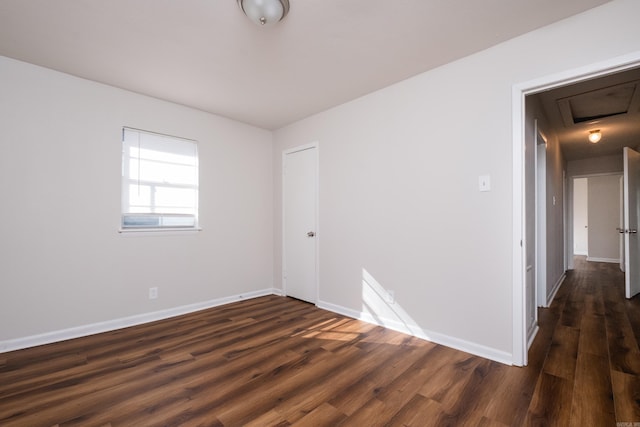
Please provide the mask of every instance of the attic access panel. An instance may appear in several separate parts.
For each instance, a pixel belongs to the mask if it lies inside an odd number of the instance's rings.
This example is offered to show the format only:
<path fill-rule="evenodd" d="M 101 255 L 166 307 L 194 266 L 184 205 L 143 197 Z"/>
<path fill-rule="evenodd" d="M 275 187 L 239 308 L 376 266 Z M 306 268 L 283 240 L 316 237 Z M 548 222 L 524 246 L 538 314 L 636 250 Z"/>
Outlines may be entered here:
<path fill-rule="evenodd" d="M 637 96 L 637 82 L 631 82 L 591 91 L 568 97 L 559 99 L 557 101 L 563 120 L 565 127 L 569 127 L 573 125 L 599 119 L 629 113 L 634 96 Z"/>

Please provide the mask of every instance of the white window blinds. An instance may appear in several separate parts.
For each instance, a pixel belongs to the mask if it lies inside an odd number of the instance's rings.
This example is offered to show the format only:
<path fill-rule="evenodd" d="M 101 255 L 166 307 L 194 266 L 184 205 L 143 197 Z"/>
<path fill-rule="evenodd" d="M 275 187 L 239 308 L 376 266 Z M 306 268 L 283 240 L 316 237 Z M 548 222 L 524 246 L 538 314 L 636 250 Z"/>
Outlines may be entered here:
<path fill-rule="evenodd" d="M 122 205 L 121 226 L 123 230 L 139 229 L 144 230 L 197 228 L 198 206 L 198 162 L 197 145 L 195 141 L 129 128 L 123 128 L 122 161 Z"/>

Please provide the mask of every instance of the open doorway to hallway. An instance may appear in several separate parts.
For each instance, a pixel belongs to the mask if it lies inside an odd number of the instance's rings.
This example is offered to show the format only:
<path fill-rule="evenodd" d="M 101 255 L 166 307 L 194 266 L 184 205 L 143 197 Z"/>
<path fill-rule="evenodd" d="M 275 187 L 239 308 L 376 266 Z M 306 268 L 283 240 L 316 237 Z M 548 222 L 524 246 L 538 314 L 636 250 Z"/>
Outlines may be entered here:
<path fill-rule="evenodd" d="M 522 110 L 514 107 L 514 112 L 522 111 L 520 124 L 514 124 L 514 136 L 523 145 L 514 151 L 514 196 L 519 197 L 518 183 L 522 182 L 522 211 L 514 204 L 514 232 L 518 233 L 518 223 L 521 227 L 521 248 L 514 247 L 514 277 L 516 284 L 514 291 L 514 359 L 518 360 L 519 350 L 518 345 L 524 345 L 521 359 L 526 363 L 526 354 L 535 337 L 527 334 L 537 329 L 528 323 L 532 318 L 527 315 L 540 300 L 550 303 L 564 278 L 567 268 L 573 268 L 574 232 L 569 216 L 573 209 L 569 192 L 573 191 L 573 178 L 585 175 L 621 173 L 622 146 L 636 146 L 640 141 L 640 77 L 640 57 L 629 60 L 622 59 L 617 63 L 594 65 L 588 73 L 583 70 L 568 78 L 566 73 L 556 79 L 551 78 L 514 88 L 514 96 L 522 96 L 523 103 Z M 537 123 L 547 137 L 546 150 L 546 228 L 538 231 L 536 191 L 533 183 L 538 182 L 536 163 L 530 159 L 534 156 L 535 135 L 533 123 Z M 538 282 L 529 279 L 527 274 L 531 269 L 546 277 L 546 288 L 535 288 L 537 298 L 531 298 L 531 286 Z M 546 237 L 542 263 L 532 262 L 532 254 L 537 254 L 539 234 Z M 590 143 L 588 138 L 591 130 L 599 130 L 602 135 L 608 135 L 606 142 L 603 136 L 599 144 Z M 519 149 L 522 154 L 522 164 L 518 163 Z M 523 139 L 517 138 L 521 130 Z M 611 233 L 618 233 L 615 226 Z M 519 279 L 523 285 L 518 289 Z"/>

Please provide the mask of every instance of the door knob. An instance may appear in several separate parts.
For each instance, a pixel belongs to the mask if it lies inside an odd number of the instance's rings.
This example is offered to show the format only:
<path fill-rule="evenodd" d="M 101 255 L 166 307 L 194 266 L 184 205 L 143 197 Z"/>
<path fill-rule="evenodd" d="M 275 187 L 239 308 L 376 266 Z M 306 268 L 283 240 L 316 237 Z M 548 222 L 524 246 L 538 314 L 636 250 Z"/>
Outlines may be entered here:
<path fill-rule="evenodd" d="M 313 237 L 315 236 L 315 232 L 311 231 L 310 230 L 307 234 L 308 237 Z"/>
<path fill-rule="evenodd" d="M 620 233 L 633 234 L 637 234 L 638 230 L 636 229 L 623 229 L 617 228 L 618 232 Z"/>

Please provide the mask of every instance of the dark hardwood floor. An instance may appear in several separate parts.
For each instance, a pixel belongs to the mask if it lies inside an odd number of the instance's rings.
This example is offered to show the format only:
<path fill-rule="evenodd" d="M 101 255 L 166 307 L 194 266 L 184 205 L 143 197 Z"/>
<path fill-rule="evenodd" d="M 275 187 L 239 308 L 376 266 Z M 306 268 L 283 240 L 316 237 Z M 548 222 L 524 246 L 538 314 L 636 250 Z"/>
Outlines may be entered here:
<path fill-rule="evenodd" d="M 540 309 L 541 329 L 531 349 L 527 368 L 511 367 L 328 312 L 294 299 L 272 296 L 245 301 L 155 323 L 0 355 L 0 426 L 281 426 L 294 425 L 319 426 L 432 426 L 522 426 L 613 426 L 640 423 L 640 299 L 626 300 L 623 295 L 623 277 L 616 265 L 586 262 L 579 258 L 549 309 Z"/>

